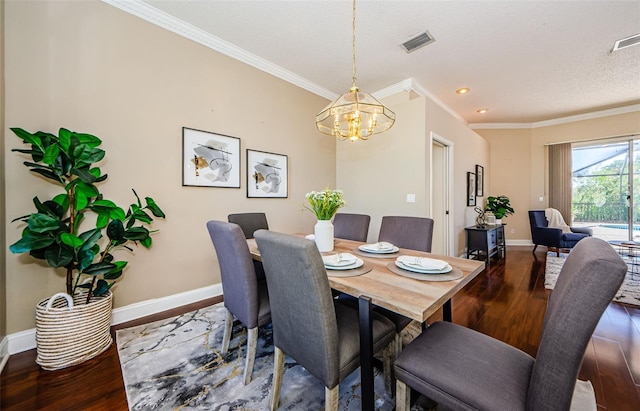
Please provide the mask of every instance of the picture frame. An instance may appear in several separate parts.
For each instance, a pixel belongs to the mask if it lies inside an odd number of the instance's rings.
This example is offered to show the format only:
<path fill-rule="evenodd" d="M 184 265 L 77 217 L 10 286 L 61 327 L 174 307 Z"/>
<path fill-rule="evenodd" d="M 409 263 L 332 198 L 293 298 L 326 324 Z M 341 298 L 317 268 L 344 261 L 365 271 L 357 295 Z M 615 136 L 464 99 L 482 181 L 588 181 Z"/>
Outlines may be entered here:
<path fill-rule="evenodd" d="M 247 198 L 288 198 L 288 157 L 287 155 L 248 149 L 246 150 L 247 178 Z"/>
<path fill-rule="evenodd" d="M 217 187 L 224 188 L 240 188 L 241 153 L 240 155 L 241 144 L 239 138 L 212 132 L 183 127 L 183 186 Z"/>
<path fill-rule="evenodd" d="M 483 197 L 484 195 L 484 167 L 476 164 L 475 168 L 476 178 L 476 182 L 475 195 L 479 197 Z"/>
<path fill-rule="evenodd" d="M 472 172 L 467 172 L 467 206 L 476 206 L 476 174 Z"/>

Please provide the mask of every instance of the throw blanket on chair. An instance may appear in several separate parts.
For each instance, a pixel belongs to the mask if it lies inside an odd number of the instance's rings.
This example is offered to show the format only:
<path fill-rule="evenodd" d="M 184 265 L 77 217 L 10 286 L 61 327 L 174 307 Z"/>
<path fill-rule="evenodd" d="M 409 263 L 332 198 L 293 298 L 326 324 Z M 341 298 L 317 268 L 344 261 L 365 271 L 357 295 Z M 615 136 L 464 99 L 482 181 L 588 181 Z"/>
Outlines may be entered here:
<path fill-rule="evenodd" d="M 560 228 L 565 233 L 570 233 L 572 232 L 569 226 L 565 222 L 563 217 L 559 210 L 552 208 L 545 208 L 545 217 L 548 222 L 548 227 L 553 228 Z"/>

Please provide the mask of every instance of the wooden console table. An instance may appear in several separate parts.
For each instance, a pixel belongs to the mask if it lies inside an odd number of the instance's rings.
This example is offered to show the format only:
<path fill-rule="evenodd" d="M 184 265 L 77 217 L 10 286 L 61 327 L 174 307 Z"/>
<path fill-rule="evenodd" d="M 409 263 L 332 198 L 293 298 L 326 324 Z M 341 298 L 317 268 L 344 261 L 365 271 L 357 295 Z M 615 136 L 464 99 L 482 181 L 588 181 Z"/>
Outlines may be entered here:
<path fill-rule="evenodd" d="M 466 242 L 467 250 L 466 257 L 486 261 L 489 266 L 493 255 L 500 259 L 506 257 L 506 250 L 504 230 L 504 225 L 495 225 L 473 226 L 465 228 L 466 234 Z"/>

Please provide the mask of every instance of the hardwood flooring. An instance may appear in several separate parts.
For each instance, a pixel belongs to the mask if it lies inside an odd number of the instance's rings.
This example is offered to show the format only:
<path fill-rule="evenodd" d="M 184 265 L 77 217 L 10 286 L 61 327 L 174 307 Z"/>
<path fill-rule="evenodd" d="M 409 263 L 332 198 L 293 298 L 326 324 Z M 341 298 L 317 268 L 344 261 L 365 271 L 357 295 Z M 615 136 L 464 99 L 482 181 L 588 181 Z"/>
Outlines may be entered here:
<path fill-rule="evenodd" d="M 549 292 L 544 288 L 545 251 L 538 251 L 534 258 L 529 247 L 509 247 L 505 262 L 495 262 L 453 299 L 453 321 L 493 336 L 535 356 Z M 0 409 L 6 411 L 29 410 L 128 410 L 127 403 L 115 344 L 96 358 L 77 366 L 54 372 L 41 371 L 35 363 L 35 349 L 11 356 L 0 378 Z M 612 303 L 605 312 L 588 346 L 579 378 L 593 382 L 599 410 L 625 411 L 640 410 L 640 307 Z M 216 303 L 220 299 L 212 299 L 121 325 L 116 328 L 123 328 L 172 316 Z M 443 318 L 440 311 L 431 318 L 430 322 Z"/>

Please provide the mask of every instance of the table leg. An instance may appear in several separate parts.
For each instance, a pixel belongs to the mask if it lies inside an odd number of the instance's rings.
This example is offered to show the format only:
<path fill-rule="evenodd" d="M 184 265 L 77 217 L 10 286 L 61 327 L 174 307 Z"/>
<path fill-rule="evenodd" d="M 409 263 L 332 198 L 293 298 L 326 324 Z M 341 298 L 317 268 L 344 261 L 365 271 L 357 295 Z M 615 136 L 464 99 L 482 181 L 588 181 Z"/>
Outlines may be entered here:
<path fill-rule="evenodd" d="M 443 305 L 443 320 L 447 322 L 452 322 L 452 308 L 451 301 L 449 298 Z"/>
<path fill-rule="evenodd" d="M 361 379 L 361 409 L 364 411 L 374 411 L 374 391 L 373 358 L 373 342 L 371 316 L 372 305 L 369 297 L 363 296 L 359 296 L 359 320 L 360 342 L 360 357 Z"/>

